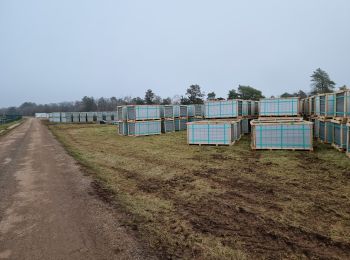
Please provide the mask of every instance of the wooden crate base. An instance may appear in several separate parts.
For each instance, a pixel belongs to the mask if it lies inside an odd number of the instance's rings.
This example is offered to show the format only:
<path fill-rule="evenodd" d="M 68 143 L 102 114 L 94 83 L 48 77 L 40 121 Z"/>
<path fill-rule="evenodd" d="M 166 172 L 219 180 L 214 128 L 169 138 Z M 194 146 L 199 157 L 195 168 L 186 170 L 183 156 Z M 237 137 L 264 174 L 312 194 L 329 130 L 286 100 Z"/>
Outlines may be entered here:
<path fill-rule="evenodd" d="M 319 119 L 324 121 L 325 120 L 329 120 L 333 119 L 333 116 L 318 116 Z"/>
<path fill-rule="evenodd" d="M 323 144 L 332 144 L 330 142 L 322 140 L 319 138 L 318 137 L 317 141 Z"/>
<path fill-rule="evenodd" d="M 189 144 L 187 145 L 194 146 L 231 146 L 235 144 L 235 142 L 233 142 L 229 144 Z"/>
<path fill-rule="evenodd" d="M 236 117 L 215 117 L 205 118 L 204 117 L 205 121 L 215 120 L 219 120 L 223 121 L 228 120 L 235 120 L 240 119 L 242 118 L 238 116 Z"/>
<path fill-rule="evenodd" d="M 313 148 L 306 149 L 296 148 L 282 148 L 270 147 L 262 148 L 258 148 L 251 146 L 251 149 L 256 151 L 259 150 L 270 150 L 268 151 L 277 150 L 284 150 L 299 151 L 308 151 L 312 152 L 313 150 Z"/>
<path fill-rule="evenodd" d="M 161 133 L 154 133 L 156 134 L 151 134 L 137 135 L 129 135 L 131 134 L 127 135 L 131 137 L 135 137 L 150 136 L 161 135 Z"/>
<path fill-rule="evenodd" d="M 283 118 L 287 117 L 288 119 L 288 117 L 293 118 L 302 117 L 302 115 L 300 114 L 296 115 L 267 115 L 259 116 L 259 120 L 261 118 L 272 118 L 270 117 L 275 118 Z"/>
<path fill-rule="evenodd" d="M 333 143 L 332 142 L 332 147 L 333 147 L 337 150 L 341 152 L 345 152 L 346 150 L 347 149 L 338 146 L 337 144 Z"/>
<path fill-rule="evenodd" d="M 348 120 L 347 118 L 339 117 L 333 117 L 332 120 L 332 122 L 334 122 L 342 124 L 346 124 Z"/>
<path fill-rule="evenodd" d="M 146 122 L 151 121 L 153 121 L 151 122 L 156 121 L 161 121 L 160 117 L 159 119 L 151 119 L 137 120 L 128 120 L 125 122 L 131 123 L 144 122 L 148 121 Z"/>

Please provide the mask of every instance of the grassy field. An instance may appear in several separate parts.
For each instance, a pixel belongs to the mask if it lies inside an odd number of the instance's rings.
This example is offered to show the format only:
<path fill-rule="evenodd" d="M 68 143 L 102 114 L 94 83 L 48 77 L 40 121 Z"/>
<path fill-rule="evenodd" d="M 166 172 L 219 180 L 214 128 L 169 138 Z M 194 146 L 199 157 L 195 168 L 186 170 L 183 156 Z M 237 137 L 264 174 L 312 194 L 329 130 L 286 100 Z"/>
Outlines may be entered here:
<path fill-rule="evenodd" d="M 5 134 L 10 131 L 15 124 L 21 123 L 24 119 L 19 119 L 21 120 L 17 120 L 9 123 L 4 124 L 0 124 L 0 136 Z"/>
<path fill-rule="evenodd" d="M 249 137 L 244 137 L 232 147 L 209 147 L 187 146 L 186 141 L 186 132 L 179 132 L 147 137 L 126 137 L 117 135 L 115 126 L 89 125 L 50 125 L 49 127 L 71 154 L 93 174 L 105 190 L 104 198 L 116 205 L 124 217 L 125 224 L 137 232 L 140 238 L 162 258 L 233 259 L 278 258 L 350 258 L 350 159 L 327 145 L 316 144 L 315 152 L 287 151 L 250 151 Z"/>

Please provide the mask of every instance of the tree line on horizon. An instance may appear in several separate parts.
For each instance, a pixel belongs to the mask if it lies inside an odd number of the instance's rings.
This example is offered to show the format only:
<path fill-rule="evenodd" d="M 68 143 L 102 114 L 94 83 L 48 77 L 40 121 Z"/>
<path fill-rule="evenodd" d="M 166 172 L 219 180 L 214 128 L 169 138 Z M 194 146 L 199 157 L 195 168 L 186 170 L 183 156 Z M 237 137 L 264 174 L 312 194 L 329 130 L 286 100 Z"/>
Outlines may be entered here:
<path fill-rule="evenodd" d="M 200 85 L 190 85 L 185 94 L 179 97 L 177 96 L 172 99 L 170 97 L 162 98 L 149 89 L 145 93 L 144 98 L 138 97 L 131 98 L 133 97 L 115 98 L 117 97 L 106 98 L 102 97 L 97 99 L 93 97 L 84 96 L 80 101 L 54 103 L 41 105 L 31 102 L 25 102 L 18 107 L 0 108 L 0 114 L 7 114 L 12 115 L 16 114 L 26 116 L 32 116 L 36 113 L 67 112 L 114 111 L 118 105 L 145 105 L 158 104 L 162 105 L 177 104 L 182 104 L 186 105 L 191 104 L 200 104 L 204 103 L 204 99 L 211 100 L 226 100 L 222 97 L 217 97 L 214 91 L 207 93 L 207 95 L 202 91 Z M 328 73 L 318 67 L 311 76 L 311 91 L 309 95 L 313 95 L 323 93 L 329 93 L 334 91 L 336 83 L 330 79 Z M 237 89 L 228 90 L 227 99 L 257 100 L 264 97 L 261 91 L 250 86 L 239 85 Z M 304 98 L 308 96 L 302 89 L 297 92 L 293 93 L 284 92 L 280 97 L 297 97 Z M 345 85 L 338 89 L 342 90 L 348 89 Z"/>

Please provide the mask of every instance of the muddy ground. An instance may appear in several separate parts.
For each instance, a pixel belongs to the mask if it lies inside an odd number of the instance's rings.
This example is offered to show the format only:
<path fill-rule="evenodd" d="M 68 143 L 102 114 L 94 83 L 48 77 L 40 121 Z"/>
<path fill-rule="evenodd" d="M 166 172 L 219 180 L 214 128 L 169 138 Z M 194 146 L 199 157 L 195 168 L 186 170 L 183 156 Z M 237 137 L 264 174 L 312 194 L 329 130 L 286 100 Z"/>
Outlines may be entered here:
<path fill-rule="evenodd" d="M 135 238 L 134 233 L 127 228 L 120 219 L 119 213 L 109 204 L 103 202 L 100 198 L 100 190 L 94 186 L 95 181 L 85 173 L 72 157 L 71 158 L 44 125 L 37 119 L 29 118 L 22 124 L 5 135 L 0 137 L 0 259 L 137 259 L 154 258 Z"/>

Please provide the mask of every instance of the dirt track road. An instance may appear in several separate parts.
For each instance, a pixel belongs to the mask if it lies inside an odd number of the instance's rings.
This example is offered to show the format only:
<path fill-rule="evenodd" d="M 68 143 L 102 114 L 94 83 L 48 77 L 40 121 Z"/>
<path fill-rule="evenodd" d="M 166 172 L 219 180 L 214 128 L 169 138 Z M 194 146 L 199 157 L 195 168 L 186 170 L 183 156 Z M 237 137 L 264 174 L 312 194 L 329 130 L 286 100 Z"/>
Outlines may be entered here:
<path fill-rule="evenodd" d="M 146 258 L 141 246 L 118 222 L 115 211 L 99 199 L 91 185 L 91 179 L 83 174 L 75 162 L 64 150 L 44 125 L 35 119 L 29 119 L 7 135 L 0 138 L 0 259 L 142 259 Z"/>

